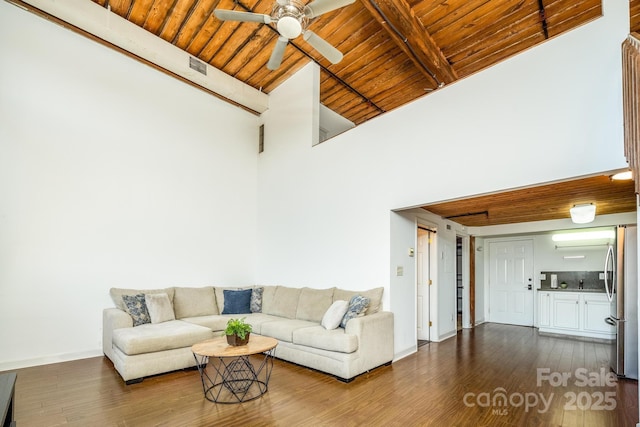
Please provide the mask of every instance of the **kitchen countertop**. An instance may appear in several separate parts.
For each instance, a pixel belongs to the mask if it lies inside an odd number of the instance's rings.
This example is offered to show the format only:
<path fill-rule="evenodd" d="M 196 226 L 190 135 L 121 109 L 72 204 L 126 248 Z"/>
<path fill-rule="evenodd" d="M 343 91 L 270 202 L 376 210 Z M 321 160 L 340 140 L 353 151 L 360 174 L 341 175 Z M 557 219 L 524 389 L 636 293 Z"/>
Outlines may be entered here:
<path fill-rule="evenodd" d="M 560 288 L 555 289 L 549 288 L 541 288 L 537 290 L 543 292 L 547 291 L 556 292 L 569 292 L 590 293 L 605 293 L 605 289 L 586 289 L 568 288 L 564 289 Z"/>

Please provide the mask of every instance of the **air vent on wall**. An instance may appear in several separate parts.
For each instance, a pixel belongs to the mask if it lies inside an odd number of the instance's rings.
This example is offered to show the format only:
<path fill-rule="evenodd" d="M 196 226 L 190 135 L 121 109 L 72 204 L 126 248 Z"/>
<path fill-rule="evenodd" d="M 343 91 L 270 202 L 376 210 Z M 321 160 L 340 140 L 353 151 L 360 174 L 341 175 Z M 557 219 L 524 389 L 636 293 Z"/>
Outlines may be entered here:
<path fill-rule="evenodd" d="M 261 124 L 259 128 L 259 153 L 262 153 L 264 150 L 264 124 Z"/>
<path fill-rule="evenodd" d="M 206 64 L 193 57 L 189 57 L 189 67 L 194 70 L 206 76 L 207 74 L 206 68 Z"/>

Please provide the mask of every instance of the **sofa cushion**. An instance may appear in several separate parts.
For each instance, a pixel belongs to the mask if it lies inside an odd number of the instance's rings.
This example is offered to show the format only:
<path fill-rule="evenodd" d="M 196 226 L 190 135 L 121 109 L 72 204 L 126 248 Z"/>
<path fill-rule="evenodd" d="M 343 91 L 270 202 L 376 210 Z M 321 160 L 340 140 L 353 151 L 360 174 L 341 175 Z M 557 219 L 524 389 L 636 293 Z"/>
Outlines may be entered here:
<path fill-rule="evenodd" d="M 323 289 L 315 289 L 306 287 L 301 289 L 295 318 L 298 319 L 319 322 L 321 321 L 324 315 L 333 302 L 333 295 L 335 288 Z"/>
<path fill-rule="evenodd" d="M 263 304 L 262 311 L 263 313 L 293 319 L 296 317 L 297 308 L 301 290 L 300 288 L 294 288 L 282 286 L 277 286 L 271 299 L 269 295 L 265 295 L 267 291 L 263 295 Z"/>
<path fill-rule="evenodd" d="M 216 315 L 220 313 L 217 305 L 215 292 L 213 287 L 176 287 L 173 299 L 173 304 L 176 318 L 179 319 L 189 317 L 193 317 L 209 315 Z"/>
<path fill-rule="evenodd" d="M 339 300 L 343 300 L 350 301 L 352 297 L 357 295 L 361 295 L 369 299 L 369 305 L 366 311 L 365 310 L 365 315 L 374 314 L 381 310 L 381 304 L 384 288 L 380 287 L 364 291 L 354 291 L 339 289 L 334 290 L 333 301 Z"/>
<path fill-rule="evenodd" d="M 149 294 L 166 293 L 168 296 L 170 301 L 173 302 L 174 292 L 174 288 L 156 289 L 135 289 L 115 288 L 111 288 L 109 292 L 112 299 L 116 307 L 122 310 L 126 311 L 126 309 L 122 297 L 124 295 Z"/>
<path fill-rule="evenodd" d="M 245 290 L 223 290 L 224 298 L 224 308 L 221 314 L 247 314 L 251 312 L 250 306 L 252 291 L 250 288 Z"/>
<path fill-rule="evenodd" d="M 275 302 L 275 293 L 278 286 L 262 286 L 263 290 L 262 301 L 262 313 L 269 313 L 271 310 Z"/>
<path fill-rule="evenodd" d="M 282 320 L 277 320 L 266 322 L 261 325 L 261 335 L 272 337 L 282 341 L 292 342 L 293 333 L 296 329 L 318 326 L 318 322 L 313 322 L 294 319 L 284 319 Z"/>
<path fill-rule="evenodd" d="M 294 344 L 302 345 L 306 346 L 330 351 L 334 351 L 344 353 L 354 353 L 358 348 L 358 336 L 345 333 L 344 329 L 340 328 L 331 330 L 328 330 L 321 326 L 315 326 L 313 327 L 300 328 L 293 331 L 292 335 Z"/>
<path fill-rule="evenodd" d="M 360 295 L 353 296 L 349 302 L 348 308 L 343 318 L 340 323 L 341 328 L 345 328 L 348 321 L 354 318 L 360 317 L 365 315 L 365 311 L 369 305 L 369 299 Z"/>
<path fill-rule="evenodd" d="M 162 293 L 158 294 L 145 294 L 145 301 L 150 318 L 151 323 L 161 323 L 166 321 L 175 320 L 174 310 L 170 301 L 166 293 Z"/>
<path fill-rule="evenodd" d="M 161 323 L 140 325 L 139 327 L 115 329 L 113 332 L 113 344 L 119 348 L 122 352 L 128 355 L 132 355 L 189 347 L 197 342 L 213 338 L 214 336 L 213 332 L 208 328 L 179 320 L 174 320 Z"/>
<path fill-rule="evenodd" d="M 216 333 L 216 336 L 221 336 L 221 331 L 225 330 L 228 320 L 238 316 L 228 315 L 209 315 L 207 316 L 202 316 L 182 318 L 183 321 L 206 327 Z"/>
<path fill-rule="evenodd" d="M 210 316 L 203 316 L 187 318 L 182 318 L 183 321 L 207 327 L 216 333 L 216 336 L 220 334 L 224 330 L 229 319 L 239 317 L 234 315 L 212 315 Z M 282 320 L 282 318 L 274 316 L 262 314 L 263 313 L 255 313 L 245 316 L 241 316 L 246 319 L 244 320 L 252 326 L 252 333 L 261 334 L 261 325 L 267 321 Z"/>
<path fill-rule="evenodd" d="M 134 327 L 152 322 L 147 308 L 144 294 L 140 293 L 135 295 L 123 295 L 122 297 L 125 307 L 125 311 L 130 315 L 133 320 L 133 325 Z"/>
<path fill-rule="evenodd" d="M 282 318 L 276 316 L 260 313 L 253 313 L 253 314 L 246 316 L 246 322 L 252 325 L 252 332 L 261 335 L 266 335 L 262 331 L 262 327 L 265 323 L 269 322 L 278 321 L 282 320 Z"/>
<path fill-rule="evenodd" d="M 113 344 L 117 347 L 124 353 L 131 356 L 136 354 L 151 353 L 158 351 L 169 350 L 177 348 L 189 347 L 198 342 L 213 338 L 213 333 L 211 329 L 178 320 L 169 320 L 171 321 L 160 323 L 151 323 L 133 328 L 127 328 L 115 329 L 113 332 Z"/>
<path fill-rule="evenodd" d="M 340 324 L 342 322 L 343 318 L 349 307 L 349 302 L 342 300 L 338 300 L 333 303 L 326 312 L 323 317 L 321 321 L 321 326 L 328 330 L 336 329 Z"/>

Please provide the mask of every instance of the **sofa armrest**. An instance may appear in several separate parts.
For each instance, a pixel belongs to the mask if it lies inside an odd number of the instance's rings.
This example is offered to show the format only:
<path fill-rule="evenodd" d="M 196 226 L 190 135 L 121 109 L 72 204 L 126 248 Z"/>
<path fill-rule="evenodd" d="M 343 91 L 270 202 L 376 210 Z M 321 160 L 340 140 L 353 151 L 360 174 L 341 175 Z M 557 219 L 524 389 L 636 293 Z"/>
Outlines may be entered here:
<path fill-rule="evenodd" d="M 392 312 L 382 311 L 381 312 L 352 319 L 347 322 L 345 330 L 346 334 L 353 334 L 358 336 L 359 343 L 358 351 L 363 361 L 363 366 L 368 370 L 392 361 L 394 357 L 394 317 Z"/>
<path fill-rule="evenodd" d="M 103 339 L 102 343 L 103 349 L 103 353 L 113 361 L 112 340 L 112 336 L 113 330 L 122 328 L 133 327 L 133 320 L 129 314 L 122 310 L 117 308 L 108 308 L 103 310 L 103 332 L 102 330 Z"/>

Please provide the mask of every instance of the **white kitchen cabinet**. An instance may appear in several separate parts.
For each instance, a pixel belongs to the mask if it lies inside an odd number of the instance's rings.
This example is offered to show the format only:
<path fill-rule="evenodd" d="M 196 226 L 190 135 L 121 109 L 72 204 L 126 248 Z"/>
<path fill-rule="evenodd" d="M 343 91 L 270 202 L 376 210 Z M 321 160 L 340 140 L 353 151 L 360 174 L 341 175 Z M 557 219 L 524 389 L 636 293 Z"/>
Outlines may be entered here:
<path fill-rule="evenodd" d="M 551 292 L 541 292 L 539 295 L 539 327 L 551 327 Z"/>
<path fill-rule="evenodd" d="M 583 297 L 583 329 L 587 331 L 610 334 L 615 333 L 614 328 L 605 322 L 605 318 L 609 317 L 610 313 L 610 304 L 606 296 L 607 295 L 593 295 L 585 294 Z"/>
<path fill-rule="evenodd" d="M 540 332 L 544 332 L 609 339 L 613 339 L 616 331 L 603 320 L 610 315 L 610 306 L 606 294 L 583 292 L 551 291 L 540 291 L 539 296 L 538 315 L 538 324 Z"/>
<path fill-rule="evenodd" d="M 572 293 L 557 293 L 552 296 L 552 328 L 562 329 L 579 330 L 580 328 L 580 295 Z"/>

